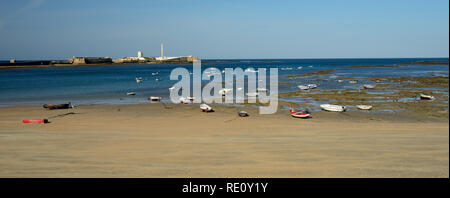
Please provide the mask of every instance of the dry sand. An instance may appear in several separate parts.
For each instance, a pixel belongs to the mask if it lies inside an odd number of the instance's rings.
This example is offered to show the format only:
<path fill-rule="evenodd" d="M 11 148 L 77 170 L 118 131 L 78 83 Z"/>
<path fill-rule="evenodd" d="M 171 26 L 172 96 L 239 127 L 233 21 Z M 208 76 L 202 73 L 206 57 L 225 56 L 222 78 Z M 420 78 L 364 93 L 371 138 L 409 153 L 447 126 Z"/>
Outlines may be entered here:
<path fill-rule="evenodd" d="M 87 106 L 77 107 L 74 114 L 63 115 L 73 110 L 46 110 L 41 107 L 16 107 L 0 108 L 0 177 L 449 177 L 449 126 L 448 119 L 434 120 L 367 115 L 354 112 L 341 113 L 323 112 L 313 114 L 314 118 L 305 120 L 292 118 L 284 111 L 273 115 L 258 115 L 255 109 L 248 110 L 251 116 L 246 118 L 237 117 L 237 109 L 232 107 L 216 107 L 216 113 L 201 113 L 197 105 L 170 105 L 170 109 L 162 105 L 146 105 L 106 106 Z M 22 119 L 49 118 L 50 124 L 22 124 Z"/>

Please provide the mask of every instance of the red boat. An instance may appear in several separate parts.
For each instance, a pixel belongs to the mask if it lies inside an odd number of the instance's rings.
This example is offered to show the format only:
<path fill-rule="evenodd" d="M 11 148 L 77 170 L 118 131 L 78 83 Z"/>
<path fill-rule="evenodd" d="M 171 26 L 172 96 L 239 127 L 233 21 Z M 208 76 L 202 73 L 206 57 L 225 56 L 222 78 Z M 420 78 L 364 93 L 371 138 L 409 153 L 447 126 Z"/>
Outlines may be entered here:
<path fill-rule="evenodd" d="M 23 123 L 49 123 L 47 119 L 41 119 L 39 120 L 23 120 Z"/>
<path fill-rule="evenodd" d="M 291 116 L 299 118 L 310 118 L 311 116 L 310 112 L 307 110 L 303 108 L 290 108 L 289 113 L 290 111 Z"/>

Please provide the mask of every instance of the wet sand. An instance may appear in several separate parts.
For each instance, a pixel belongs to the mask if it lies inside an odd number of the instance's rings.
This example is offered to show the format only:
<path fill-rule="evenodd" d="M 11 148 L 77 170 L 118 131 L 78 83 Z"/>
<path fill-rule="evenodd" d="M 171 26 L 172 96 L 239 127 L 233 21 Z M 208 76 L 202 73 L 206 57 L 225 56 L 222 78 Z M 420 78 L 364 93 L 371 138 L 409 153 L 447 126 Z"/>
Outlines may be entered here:
<path fill-rule="evenodd" d="M 296 119 L 289 116 L 285 110 L 273 115 L 258 115 L 256 109 L 246 109 L 251 115 L 246 118 L 237 117 L 237 107 L 215 106 L 216 112 L 210 113 L 201 113 L 197 105 L 172 105 L 150 104 L 144 105 L 110 106 L 81 106 L 73 110 L 46 110 L 41 107 L 14 107 L 0 108 L 0 177 L 449 177 L 449 127 L 448 118 L 438 119 L 428 119 L 400 114 L 386 115 L 351 112 L 340 113 L 326 112 L 315 112 L 312 119 Z M 22 124 L 22 119 L 50 118 L 50 124 Z"/>

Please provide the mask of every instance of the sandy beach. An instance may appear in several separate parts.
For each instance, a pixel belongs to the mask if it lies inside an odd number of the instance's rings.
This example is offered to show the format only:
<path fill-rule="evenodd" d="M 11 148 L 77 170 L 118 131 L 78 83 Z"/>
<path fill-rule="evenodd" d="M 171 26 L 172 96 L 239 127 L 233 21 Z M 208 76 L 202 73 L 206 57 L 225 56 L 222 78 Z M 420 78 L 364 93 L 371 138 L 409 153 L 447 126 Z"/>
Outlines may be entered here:
<path fill-rule="evenodd" d="M 390 115 L 349 112 L 340 113 L 326 112 L 315 112 L 312 119 L 297 119 L 290 117 L 286 110 L 272 115 L 258 115 L 257 109 L 245 108 L 251 115 L 246 118 L 237 117 L 237 107 L 215 106 L 216 111 L 212 113 L 202 113 L 197 105 L 174 105 L 148 104 L 142 105 L 108 106 L 81 106 L 71 110 L 47 110 L 37 106 L 13 107 L 0 108 L 0 177 L 449 177 L 449 127 L 448 118 L 427 118 L 399 113 Z M 23 124 L 22 119 L 48 118 L 51 123 L 45 124 Z"/>

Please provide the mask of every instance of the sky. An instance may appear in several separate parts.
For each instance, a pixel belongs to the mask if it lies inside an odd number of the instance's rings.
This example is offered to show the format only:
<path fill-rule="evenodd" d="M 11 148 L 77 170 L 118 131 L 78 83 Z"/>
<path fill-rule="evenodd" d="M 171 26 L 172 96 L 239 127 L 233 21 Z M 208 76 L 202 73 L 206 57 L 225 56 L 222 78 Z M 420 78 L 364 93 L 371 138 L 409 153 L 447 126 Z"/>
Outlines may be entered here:
<path fill-rule="evenodd" d="M 164 42 L 165 56 L 197 56 L 202 59 L 305 58 L 395 58 L 418 57 L 449 57 L 449 0 L 308 0 L 279 0 L 130 0 L 126 1 L 106 0 L 2 0 L 0 4 L 0 60 L 16 59 L 21 60 L 52 59 L 66 59 L 73 56 L 106 56 L 117 58 L 128 56 L 137 56 L 137 51 L 141 50 L 145 56 L 160 56 L 160 44 Z"/>

